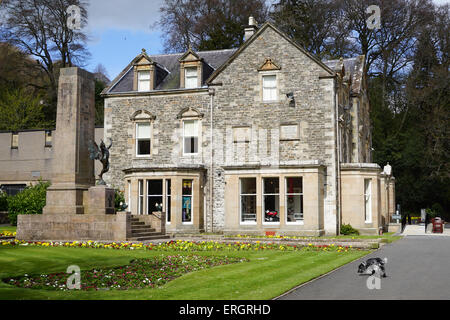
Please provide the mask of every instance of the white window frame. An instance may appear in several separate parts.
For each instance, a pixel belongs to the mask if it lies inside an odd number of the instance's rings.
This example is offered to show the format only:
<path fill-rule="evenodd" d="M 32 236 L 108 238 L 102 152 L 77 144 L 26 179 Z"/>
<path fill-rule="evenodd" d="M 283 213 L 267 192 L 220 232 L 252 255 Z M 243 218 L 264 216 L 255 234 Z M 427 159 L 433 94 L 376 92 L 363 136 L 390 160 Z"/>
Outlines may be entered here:
<path fill-rule="evenodd" d="M 280 225 L 281 219 L 281 213 L 280 190 L 281 192 L 280 185 L 280 177 L 278 176 L 268 176 L 266 177 L 262 177 L 261 181 L 262 187 L 262 195 L 261 199 L 262 203 L 261 202 L 262 214 L 262 224 L 265 225 Z M 266 195 L 273 195 L 278 196 L 278 201 L 279 207 L 278 214 L 280 218 L 278 222 L 266 222 L 265 219 L 265 213 L 266 209 L 265 208 L 264 199 Z M 279 192 L 277 193 L 265 193 L 264 182 L 265 179 L 272 179 L 270 178 L 274 178 L 278 179 L 278 184 Z"/>
<path fill-rule="evenodd" d="M 198 68 L 196 67 L 185 67 L 184 70 L 184 76 L 185 88 L 187 89 L 191 89 L 198 88 Z M 194 79 L 195 78 L 195 85 L 192 86 L 188 86 L 188 83 L 191 83 L 187 80 L 189 79 L 190 80 Z M 192 74 L 188 74 L 189 72 L 187 71 L 191 71 L 192 73 Z M 195 71 L 195 76 L 193 75 L 194 73 L 194 69 Z"/>
<path fill-rule="evenodd" d="M 262 73 L 261 76 L 261 96 L 262 102 L 276 102 L 279 100 L 278 87 L 278 76 L 276 73 L 272 72 L 268 73 Z M 273 87 L 267 87 L 266 88 L 264 79 L 267 77 L 275 77 L 275 86 Z M 275 95 L 274 99 L 265 99 L 265 89 L 273 89 L 275 93 Z"/>
<path fill-rule="evenodd" d="M 149 212 L 149 205 L 150 203 L 149 198 L 154 197 L 161 197 L 161 205 L 163 205 L 164 199 L 164 179 L 147 179 L 146 182 L 147 190 L 146 194 L 147 212 L 148 215 L 152 214 L 153 211 Z M 149 194 L 149 185 L 151 181 L 161 181 L 161 190 L 162 194 Z"/>
<path fill-rule="evenodd" d="M 152 151 L 153 147 L 152 145 L 153 129 L 152 122 L 150 121 L 136 121 L 135 124 L 135 156 L 140 158 L 145 157 L 143 158 L 147 157 L 147 158 L 152 156 Z M 138 154 L 138 150 L 139 150 L 138 146 L 139 140 L 144 140 L 149 138 L 150 142 L 150 153 L 148 154 Z M 148 138 L 139 138 L 138 133 L 138 126 L 143 124 L 147 124 L 149 125 L 150 133 L 150 137 Z"/>
<path fill-rule="evenodd" d="M 172 180 L 170 179 L 164 179 L 164 210 L 166 217 L 166 224 L 170 225 L 171 223 L 172 217 L 172 213 L 173 213 L 171 204 L 172 194 L 172 187 L 173 189 Z M 170 204 L 171 218 L 169 222 L 168 217 L 167 209 L 169 203 Z M 168 186 L 168 182 L 170 182 L 171 186 L 171 191 L 169 195 L 168 191 L 169 189 Z"/>
<path fill-rule="evenodd" d="M 137 209 L 138 207 L 137 215 L 142 215 L 146 212 L 145 207 L 144 187 L 145 186 L 144 181 L 143 179 L 138 179 L 138 202 Z M 141 200 L 142 198 L 142 202 Z"/>
<path fill-rule="evenodd" d="M 151 79 L 151 71 L 149 70 L 139 70 L 141 71 L 137 71 L 137 91 L 140 92 L 145 92 L 150 91 Z M 148 74 L 148 79 L 141 79 L 144 73 Z M 143 88 L 142 89 L 142 84 L 143 82 L 146 83 L 148 83 L 148 90 L 147 87 Z"/>
<path fill-rule="evenodd" d="M 191 196 L 190 194 L 191 200 L 191 217 L 190 221 L 186 222 L 183 222 L 182 216 L 181 218 L 182 224 L 187 225 L 192 225 L 194 220 L 194 179 L 182 179 L 182 188 L 183 190 L 183 181 L 185 180 L 189 180 L 192 182 L 191 189 Z M 181 196 L 182 202 L 184 196 L 190 196 L 188 195 L 184 195 L 182 190 L 181 191 Z M 181 205 L 181 212 L 183 209 L 183 203 Z"/>
<path fill-rule="evenodd" d="M 365 223 L 372 223 L 372 179 L 364 179 L 364 213 Z M 368 188 L 367 186 L 368 183 Z"/>
<path fill-rule="evenodd" d="M 183 156 L 195 156 L 199 154 L 200 144 L 200 133 L 199 135 L 200 127 L 200 119 L 183 119 L 182 122 L 183 126 L 182 127 L 182 146 Z M 185 146 L 185 122 L 188 122 L 186 121 L 193 122 L 197 122 L 197 152 L 195 153 L 186 153 Z"/>
<path fill-rule="evenodd" d="M 303 177 L 301 176 L 287 176 L 289 177 L 284 177 L 285 188 L 285 192 L 284 196 L 285 200 L 285 223 L 289 225 L 304 225 L 304 212 L 301 212 L 302 216 L 302 219 L 298 221 L 293 222 L 289 222 L 288 219 L 288 211 L 287 213 L 288 207 L 288 196 L 290 195 L 297 196 L 301 196 L 300 200 L 302 205 L 301 204 L 302 211 L 304 211 L 303 200 Z M 300 178 L 302 181 L 302 192 L 300 193 L 289 193 L 288 190 L 287 182 L 289 178 Z"/>
<path fill-rule="evenodd" d="M 239 180 L 239 219 L 240 225 L 256 225 L 257 223 L 257 198 L 258 198 L 256 189 L 255 194 L 242 194 L 242 179 L 255 179 L 255 184 L 257 185 L 259 180 L 255 177 L 240 177 Z M 256 205 L 255 210 L 255 221 L 243 221 L 242 218 L 242 196 L 255 196 L 256 200 L 255 203 Z"/>
<path fill-rule="evenodd" d="M 131 205 L 132 198 L 131 193 L 131 188 L 132 184 L 131 180 L 127 180 L 128 192 L 128 198 L 127 196 L 128 204 L 127 202 L 128 207 L 126 208 L 127 212 L 132 212 L 131 209 L 132 208 Z"/>

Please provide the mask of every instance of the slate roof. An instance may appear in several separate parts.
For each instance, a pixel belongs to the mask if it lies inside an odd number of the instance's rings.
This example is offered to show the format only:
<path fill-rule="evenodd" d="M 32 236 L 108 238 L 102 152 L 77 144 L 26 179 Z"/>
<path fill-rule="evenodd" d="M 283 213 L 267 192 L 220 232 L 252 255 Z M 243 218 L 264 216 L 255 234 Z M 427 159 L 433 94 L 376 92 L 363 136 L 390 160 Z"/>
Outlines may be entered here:
<path fill-rule="evenodd" d="M 147 56 L 153 61 L 156 62 L 158 67 L 168 72 L 168 74 L 160 81 L 156 81 L 157 84 L 155 90 L 167 90 L 180 88 L 180 65 L 179 60 L 185 53 L 178 53 L 176 54 L 169 54 L 151 55 Z M 237 49 L 225 49 L 221 50 L 203 51 L 196 52 L 206 65 L 203 77 L 203 82 L 208 78 L 211 73 L 222 65 Z M 112 81 L 112 87 L 105 90 L 104 93 L 116 93 L 133 91 L 133 83 L 134 77 L 133 62 L 128 65 L 116 79 Z"/>
<path fill-rule="evenodd" d="M 322 67 L 326 73 L 332 76 L 344 66 L 345 74 L 351 81 L 351 94 L 359 94 L 361 90 L 364 66 L 364 56 L 358 56 L 341 60 L 335 60 L 321 61 L 308 52 L 267 21 L 254 35 L 241 46 L 235 49 L 230 49 L 206 51 L 200 51 L 195 53 L 202 59 L 203 66 L 202 85 L 207 86 L 206 79 L 210 82 L 243 50 L 265 29 L 270 27 L 284 37 Z M 134 59 L 130 63 L 111 83 L 102 93 L 106 94 L 133 92 L 134 71 L 133 64 L 143 56 L 152 60 L 157 66 L 156 85 L 155 90 L 173 90 L 180 89 L 180 64 L 179 59 L 186 53 L 152 55 L 148 55 L 144 51 Z"/>

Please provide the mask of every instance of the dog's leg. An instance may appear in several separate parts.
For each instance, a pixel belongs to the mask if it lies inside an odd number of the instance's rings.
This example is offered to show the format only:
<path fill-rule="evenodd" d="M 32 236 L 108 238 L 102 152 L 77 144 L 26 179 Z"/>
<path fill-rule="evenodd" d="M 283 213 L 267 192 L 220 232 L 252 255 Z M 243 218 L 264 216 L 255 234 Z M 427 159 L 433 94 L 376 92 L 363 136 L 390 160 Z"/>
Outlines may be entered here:
<path fill-rule="evenodd" d="M 387 277 L 385 270 L 385 267 L 383 266 L 381 266 L 381 269 L 383 273 L 382 277 L 384 278 Z"/>

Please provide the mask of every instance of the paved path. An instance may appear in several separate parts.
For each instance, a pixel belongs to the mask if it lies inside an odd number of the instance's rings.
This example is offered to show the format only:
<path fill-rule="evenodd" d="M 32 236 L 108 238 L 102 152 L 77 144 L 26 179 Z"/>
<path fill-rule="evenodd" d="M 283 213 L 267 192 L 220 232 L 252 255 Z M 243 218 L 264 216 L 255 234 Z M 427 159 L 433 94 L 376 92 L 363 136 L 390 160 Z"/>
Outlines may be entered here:
<path fill-rule="evenodd" d="M 450 237 L 424 236 L 407 236 L 400 240 L 384 246 L 375 252 L 363 258 L 346 265 L 337 270 L 292 291 L 278 298 L 282 300 L 340 299 L 348 300 L 355 299 L 450 299 Z M 366 284 L 368 277 L 357 274 L 358 265 L 370 257 L 388 258 L 386 269 L 388 278 L 381 278 L 381 288 L 369 290 Z"/>
<path fill-rule="evenodd" d="M 443 231 L 443 233 L 432 233 L 431 231 L 432 229 L 431 225 L 428 229 L 426 234 L 425 231 L 424 225 L 406 225 L 404 230 L 402 234 L 405 235 L 423 235 L 444 236 L 450 236 L 450 229 L 446 226 Z"/>

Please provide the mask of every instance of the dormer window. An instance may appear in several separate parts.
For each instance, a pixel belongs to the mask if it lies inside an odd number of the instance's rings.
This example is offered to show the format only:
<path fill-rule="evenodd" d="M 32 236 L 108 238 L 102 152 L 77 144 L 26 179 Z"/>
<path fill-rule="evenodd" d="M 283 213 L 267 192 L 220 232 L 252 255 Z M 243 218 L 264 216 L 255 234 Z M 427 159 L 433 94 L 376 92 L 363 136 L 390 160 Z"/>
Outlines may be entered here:
<path fill-rule="evenodd" d="M 187 67 L 189 68 L 185 68 L 185 88 L 197 88 L 198 86 L 198 76 L 197 67 Z"/>
<path fill-rule="evenodd" d="M 150 71 L 138 71 L 138 91 L 150 91 Z"/>
<path fill-rule="evenodd" d="M 180 64 L 180 88 L 192 89 L 193 88 L 198 88 L 202 86 L 202 79 L 201 75 L 203 74 L 203 68 L 204 64 L 203 59 L 198 56 L 190 47 L 188 51 L 183 54 L 179 60 Z"/>

